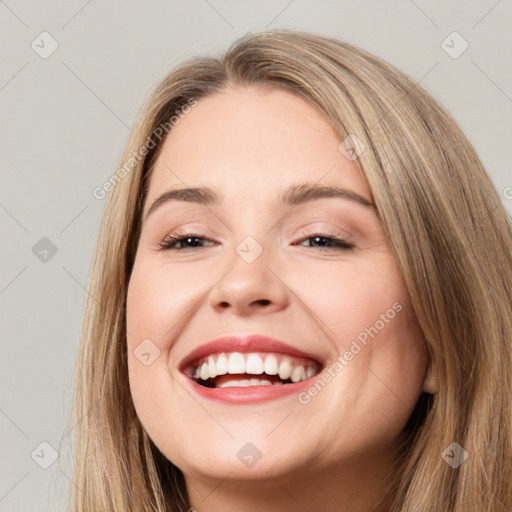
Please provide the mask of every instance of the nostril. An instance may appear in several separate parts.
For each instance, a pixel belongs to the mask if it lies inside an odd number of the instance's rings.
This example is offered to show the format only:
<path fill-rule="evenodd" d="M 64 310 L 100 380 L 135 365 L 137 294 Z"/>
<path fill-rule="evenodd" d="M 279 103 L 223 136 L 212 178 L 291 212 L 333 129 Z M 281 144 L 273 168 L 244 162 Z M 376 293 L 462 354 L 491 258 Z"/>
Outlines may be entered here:
<path fill-rule="evenodd" d="M 252 304 L 257 304 L 265 306 L 272 304 L 272 301 L 267 299 L 258 299 L 254 301 L 253 300 Z M 233 304 L 232 303 L 225 301 L 221 301 L 223 302 L 219 302 L 218 306 L 221 308 L 225 309 L 231 306 Z"/>

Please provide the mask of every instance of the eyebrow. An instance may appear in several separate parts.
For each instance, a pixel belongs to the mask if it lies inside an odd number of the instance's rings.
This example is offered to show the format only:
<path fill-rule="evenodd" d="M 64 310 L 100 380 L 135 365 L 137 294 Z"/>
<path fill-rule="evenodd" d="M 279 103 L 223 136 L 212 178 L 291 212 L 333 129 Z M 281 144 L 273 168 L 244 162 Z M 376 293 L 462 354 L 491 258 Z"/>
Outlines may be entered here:
<path fill-rule="evenodd" d="M 283 204 L 291 206 L 301 205 L 310 201 L 326 198 L 336 198 L 349 200 L 366 207 L 375 208 L 375 204 L 358 194 L 350 190 L 334 186 L 322 186 L 314 184 L 300 184 L 298 185 L 293 185 L 285 189 L 280 198 Z M 177 188 L 167 191 L 158 197 L 152 204 L 145 217 L 146 219 L 161 206 L 170 201 L 176 200 L 208 206 L 219 204 L 222 202 L 221 198 L 213 188 L 205 186 L 193 187 Z"/>

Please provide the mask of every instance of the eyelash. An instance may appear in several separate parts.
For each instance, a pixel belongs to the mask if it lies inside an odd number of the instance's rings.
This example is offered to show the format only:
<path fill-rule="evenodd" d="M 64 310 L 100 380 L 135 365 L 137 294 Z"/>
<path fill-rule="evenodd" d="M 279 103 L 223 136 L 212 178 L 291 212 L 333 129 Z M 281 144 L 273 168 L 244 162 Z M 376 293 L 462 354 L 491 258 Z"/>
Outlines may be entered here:
<path fill-rule="evenodd" d="M 214 243 L 212 240 L 193 233 L 179 232 L 168 236 L 158 243 L 159 250 L 165 251 L 169 250 L 178 251 L 193 251 L 203 247 L 190 247 L 182 248 L 172 247 L 176 244 L 185 240 L 192 239 L 205 240 Z M 327 248 L 321 246 L 318 248 L 330 250 L 335 249 L 347 251 L 352 249 L 356 246 L 348 242 L 329 233 L 319 232 L 301 239 L 300 242 L 317 238 L 322 238 L 330 241 L 334 245 Z"/>

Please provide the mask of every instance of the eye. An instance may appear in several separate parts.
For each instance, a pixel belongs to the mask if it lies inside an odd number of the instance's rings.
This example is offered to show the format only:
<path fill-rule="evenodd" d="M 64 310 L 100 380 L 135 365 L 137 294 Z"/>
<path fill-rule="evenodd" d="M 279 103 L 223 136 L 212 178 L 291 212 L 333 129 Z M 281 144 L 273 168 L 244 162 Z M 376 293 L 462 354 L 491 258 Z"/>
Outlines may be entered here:
<path fill-rule="evenodd" d="M 192 233 L 174 233 L 174 234 L 166 236 L 162 241 L 158 243 L 160 250 L 173 250 L 184 251 L 193 250 L 209 246 L 216 245 L 216 243 L 199 235 Z M 210 245 L 202 245 L 202 242 L 206 242 Z"/>
<path fill-rule="evenodd" d="M 326 233 L 318 233 L 302 239 L 297 245 L 303 245 L 303 242 L 309 242 L 306 246 L 313 247 L 333 249 L 344 250 L 349 250 L 354 248 L 354 245 L 342 239 L 330 234 Z"/>
<path fill-rule="evenodd" d="M 165 237 L 162 241 L 158 243 L 160 250 L 189 251 L 211 246 L 219 245 L 213 241 L 194 233 L 175 233 Z M 293 245 L 302 245 L 306 242 L 305 246 L 322 249 L 327 249 L 350 250 L 356 246 L 336 236 L 326 233 L 318 233 L 307 237 Z"/>

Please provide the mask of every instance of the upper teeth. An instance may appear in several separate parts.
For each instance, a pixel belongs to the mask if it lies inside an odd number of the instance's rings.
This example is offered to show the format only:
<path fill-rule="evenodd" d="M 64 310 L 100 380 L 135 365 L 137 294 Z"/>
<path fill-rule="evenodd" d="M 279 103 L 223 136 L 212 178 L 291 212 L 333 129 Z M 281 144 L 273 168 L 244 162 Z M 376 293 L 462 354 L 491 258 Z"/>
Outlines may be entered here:
<path fill-rule="evenodd" d="M 241 353 L 237 352 L 227 354 L 224 353 L 208 356 L 205 361 L 194 369 L 193 378 L 204 380 L 227 374 L 245 374 L 260 375 L 264 373 L 268 375 L 279 375 L 280 379 L 284 380 L 289 379 L 293 382 L 299 382 L 315 375 L 317 371 L 316 366 L 313 362 L 309 362 L 278 354 Z"/>

